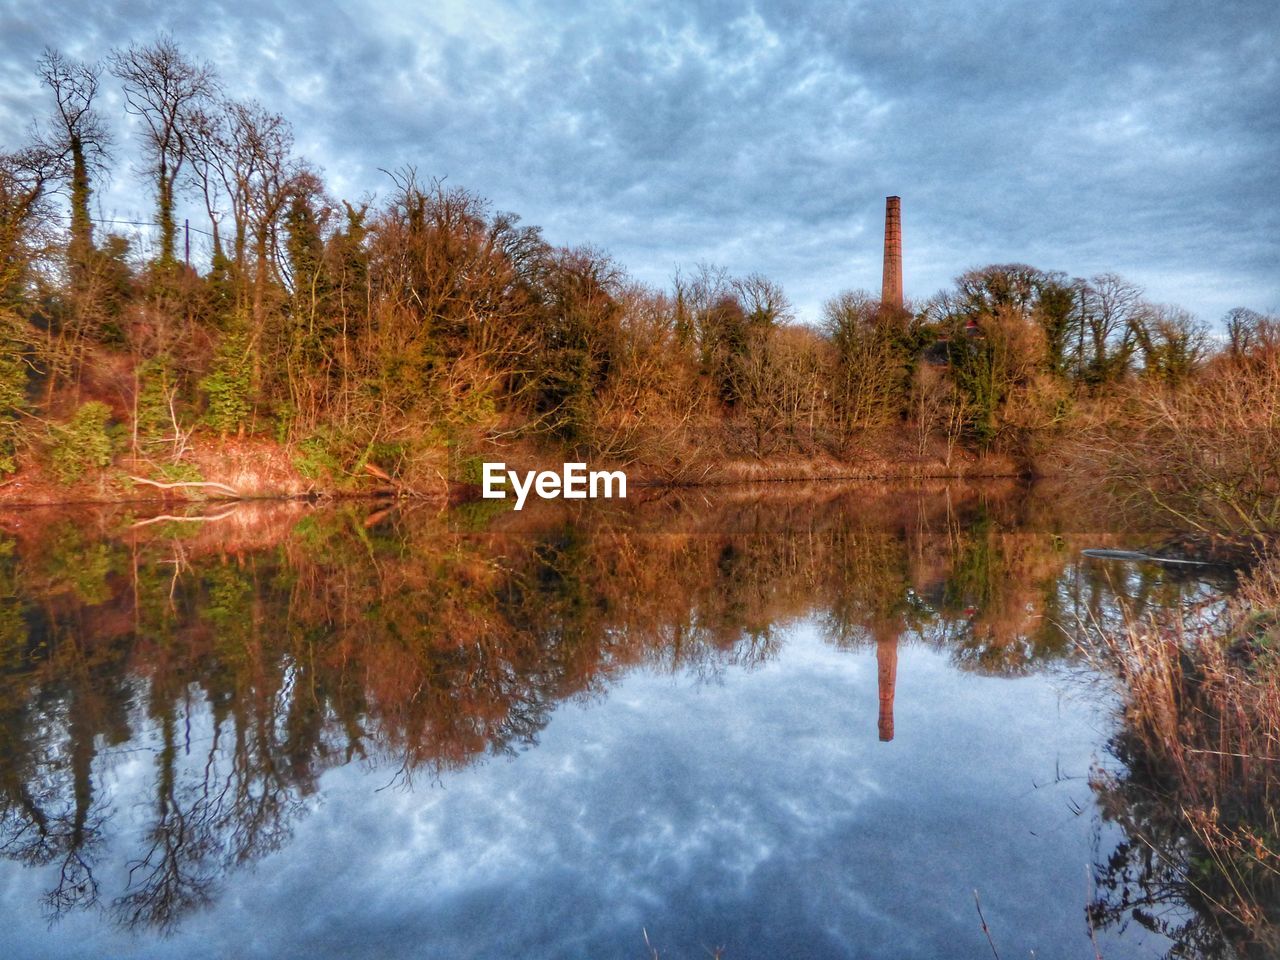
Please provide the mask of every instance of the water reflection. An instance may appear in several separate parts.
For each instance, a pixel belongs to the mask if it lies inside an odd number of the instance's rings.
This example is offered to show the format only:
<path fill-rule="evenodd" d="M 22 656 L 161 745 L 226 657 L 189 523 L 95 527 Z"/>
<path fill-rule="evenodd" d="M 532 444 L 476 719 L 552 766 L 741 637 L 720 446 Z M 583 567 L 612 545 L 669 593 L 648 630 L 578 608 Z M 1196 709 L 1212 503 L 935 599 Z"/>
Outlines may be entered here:
<path fill-rule="evenodd" d="M 879 705 L 877 724 L 879 739 L 883 742 L 892 741 L 894 736 L 894 724 L 893 709 L 896 681 L 898 650 L 898 638 L 896 634 L 889 637 L 877 637 L 876 644 L 877 678 Z"/>
<path fill-rule="evenodd" d="M 964 671 L 987 676 L 1023 676 L 1074 656 L 1067 625 L 1079 617 L 1112 618 L 1118 591 L 1139 607 L 1181 603 L 1204 586 L 1138 566 L 1119 580 L 1105 564 L 1077 562 L 1080 547 L 1100 545 L 1098 534 L 1073 533 L 1050 506 L 1014 488 L 1003 492 L 850 492 L 790 500 L 697 502 L 675 498 L 637 507 L 488 517 L 414 507 L 243 505 L 202 522 L 140 521 L 118 514 L 23 513 L 0 519 L 0 850 L 47 885 L 7 909 L 41 909 L 49 920 L 91 908 L 121 927 L 173 932 L 199 908 L 212 906 L 245 867 L 284 849 L 323 794 L 326 772 L 352 768 L 397 789 L 446 781 L 483 758 L 532 748 L 561 704 L 597 700 L 632 671 L 698 678 L 707 685 L 775 661 L 792 626 L 811 618 L 830 649 L 874 652 L 877 705 L 865 704 L 866 727 L 881 741 L 893 741 L 900 647 L 933 650 Z"/>

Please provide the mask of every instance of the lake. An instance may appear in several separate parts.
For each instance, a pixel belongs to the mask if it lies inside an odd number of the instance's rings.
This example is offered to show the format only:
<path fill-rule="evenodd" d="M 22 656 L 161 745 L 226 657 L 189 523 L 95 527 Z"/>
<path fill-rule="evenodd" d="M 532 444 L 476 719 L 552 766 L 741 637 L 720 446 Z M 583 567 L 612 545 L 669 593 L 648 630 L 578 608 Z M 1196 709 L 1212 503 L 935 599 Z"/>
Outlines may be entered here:
<path fill-rule="evenodd" d="M 245 503 L 157 517 L 158 507 L 10 509 L 0 515 L 0 957 L 762 957 L 1147 957 L 1231 955 L 1159 853 L 1148 848 L 1117 746 L 1116 681 L 1081 638 L 1081 625 L 1114 623 L 1123 601 L 1135 613 L 1213 602 L 1223 587 L 1197 571 L 1081 557 L 1082 548 L 1143 546 L 1156 534 L 1129 528 L 1062 495 L 1009 485 L 980 488 L 766 486 L 634 495 L 632 501 L 531 505 L 518 515 L 490 502 L 443 509 L 409 502 Z"/>

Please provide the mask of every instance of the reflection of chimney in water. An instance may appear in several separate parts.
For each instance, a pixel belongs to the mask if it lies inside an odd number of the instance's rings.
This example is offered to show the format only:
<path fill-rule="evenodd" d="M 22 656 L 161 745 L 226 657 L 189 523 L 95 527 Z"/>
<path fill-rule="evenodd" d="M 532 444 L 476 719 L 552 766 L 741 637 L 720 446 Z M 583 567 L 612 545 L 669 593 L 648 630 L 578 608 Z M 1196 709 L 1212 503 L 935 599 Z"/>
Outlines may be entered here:
<path fill-rule="evenodd" d="M 879 625 L 875 631 L 879 706 L 878 719 L 879 740 L 885 743 L 894 739 L 894 705 L 899 634 L 898 626 L 893 623 Z"/>
<path fill-rule="evenodd" d="M 902 242 L 900 198 L 896 196 L 891 196 L 886 198 L 882 292 L 881 303 L 883 307 L 900 311 L 903 307 Z"/>

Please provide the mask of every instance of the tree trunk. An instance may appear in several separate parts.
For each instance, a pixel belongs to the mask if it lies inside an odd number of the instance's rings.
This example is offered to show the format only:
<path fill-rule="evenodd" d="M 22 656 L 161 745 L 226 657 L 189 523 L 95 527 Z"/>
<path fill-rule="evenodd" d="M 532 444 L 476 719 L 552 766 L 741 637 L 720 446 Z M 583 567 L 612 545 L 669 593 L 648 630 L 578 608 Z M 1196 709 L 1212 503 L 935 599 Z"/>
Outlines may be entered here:
<path fill-rule="evenodd" d="M 71 139 L 72 171 L 70 204 L 71 210 L 71 226 L 68 250 L 69 267 L 73 286 L 78 289 L 83 287 L 93 249 L 92 226 L 89 210 L 90 184 L 84 147 L 80 137 L 72 135 Z"/>

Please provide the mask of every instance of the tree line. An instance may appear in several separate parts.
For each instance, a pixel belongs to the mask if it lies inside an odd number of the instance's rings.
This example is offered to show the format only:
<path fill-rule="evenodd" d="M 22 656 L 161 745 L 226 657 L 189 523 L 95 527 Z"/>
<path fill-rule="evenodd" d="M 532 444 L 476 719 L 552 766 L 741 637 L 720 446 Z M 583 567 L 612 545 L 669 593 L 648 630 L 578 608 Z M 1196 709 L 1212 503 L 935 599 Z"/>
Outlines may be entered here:
<path fill-rule="evenodd" d="M 1149 303 L 1139 287 L 1111 273 L 1085 279 L 1020 264 L 992 265 L 963 273 L 952 288 L 898 311 L 857 290 L 832 296 L 817 327 L 800 324 L 781 286 L 760 275 L 738 277 L 704 263 L 659 290 L 637 282 L 605 252 L 589 246 L 563 247 L 472 193 L 404 168 L 390 172 L 384 200 L 332 197 L 318 170 L 298 153 L 291 124 L 258 101 L 235 99 L 213 69 L 163 37 L 86 64 L 47 49 L 37 64 L 51 101 L 48 114 L 0 163 L 0 472 L 39 460 L 68 482 L 122 454 L 178 471 L 195 435 L 267 435 L 289 444 L 335 475 L 352 475 L 368 464 L 402 477 L 437 468 L 441 450 L 466 454 L 489 442 L 528 441 L 687 479 L 702 453 L 730 459 L 823 454 L 844 458 L 888 438 L 948 467 L 957 451 L 1001 451 L 1030 464 L 1057 438 L 1102 411 L 1122 412 L 1134 395 L 1187 391 L 1215 368 L 1273 363 L 1280 354 L 1280 321 L 1245 309 L 1231 311 L 1225 343 L 1182 309 Z M 136 130 L 131 155 L 154 200 L 158 249 L 146 258 L 122 235 L 95 230 L 93 193 L 126 159 L 102 111 L 102 90 L 117 83 Z M 204 211 L 208 260 L 194 264 L 179 246 L 178 208 L 182 197 Z"/>

